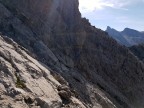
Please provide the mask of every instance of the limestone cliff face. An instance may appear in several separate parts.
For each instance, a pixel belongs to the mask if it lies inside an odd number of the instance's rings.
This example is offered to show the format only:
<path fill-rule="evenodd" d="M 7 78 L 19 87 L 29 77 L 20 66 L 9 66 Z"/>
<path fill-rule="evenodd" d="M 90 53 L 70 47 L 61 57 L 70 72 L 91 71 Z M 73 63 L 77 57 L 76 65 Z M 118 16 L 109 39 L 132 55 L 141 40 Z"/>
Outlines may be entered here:
<path fill-rule="evenodd" d="M 108 36 L 106 32 L 100 30 L 90 25 L 87 19 L 83 18 L 83 20 L 78 10 L 78 0 L 20 0 L 22 1 L 14 0 L 0 0 L 0 30 L 4 36 L 6 35 L 13 39 L 18 43 L 26 48 L 35 55 L 37 59 L 46 64 L 54 73 L 58 73 L 64 77 L 68 83 L 71 89 L 77 94 L 76 96 L 86 107 L 93 108 L 143 108 L 143 101 L 144 89 L 143 85 L 144 77 L 144 64 L 139 61 L 129 50 L 119 44 Z"/>
<path fill-rule="evenodd" d="M 19 1 L 15 0 L 12 2 L 1 0 L 1 2 L 7 7 L 11 9 L 14 14 L 28 26 L 38 35 L 40 35 L 41 39 L 43 35 L 43 39 L 44 38 L 48 37 L 48 33 L 49 35 L 52 31 L 63 32 L 64 32 L 64 30 L 68 28 L 72 28 L 77 24 L 80 19 L 80 14 L 78 10 L 78 1 L 76 0 L 70 1 L 72 0 L 41 0 L 43 1 L 35 0 L 23 0 Z"/>

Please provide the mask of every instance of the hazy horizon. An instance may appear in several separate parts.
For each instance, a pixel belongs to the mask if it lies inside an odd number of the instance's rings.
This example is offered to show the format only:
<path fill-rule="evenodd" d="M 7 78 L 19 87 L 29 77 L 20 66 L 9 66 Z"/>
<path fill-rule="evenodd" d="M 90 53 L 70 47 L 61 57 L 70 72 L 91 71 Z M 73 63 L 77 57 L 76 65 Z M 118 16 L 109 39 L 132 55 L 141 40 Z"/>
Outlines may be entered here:
<path fill-rule="evenodd" d="M 111 26 L 110 27 L 115 29 L 119 31 L 121 31 L 125 28 L 129 28 L 134 29 L 140 31 L 144 31 L 144 20 L 143 22 L 144 16 L 143 12 L 144 8 L 144 0 L 126 0 L 128 1 L 120 0 L 79 0 L 79 9 L 82 15 L 82 17 L 86 17 L 91 23 L 93 25 L 103 30 L 106 30 L 107 26 Z"/>

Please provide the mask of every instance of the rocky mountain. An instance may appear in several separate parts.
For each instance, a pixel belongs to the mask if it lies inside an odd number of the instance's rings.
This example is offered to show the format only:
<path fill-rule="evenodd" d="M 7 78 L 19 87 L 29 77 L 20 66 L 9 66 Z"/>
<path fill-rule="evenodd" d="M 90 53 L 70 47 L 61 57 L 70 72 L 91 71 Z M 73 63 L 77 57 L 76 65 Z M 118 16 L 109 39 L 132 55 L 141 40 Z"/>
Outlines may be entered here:
<path fill-rule="evenodd" d="M 108 32 L 109 35 L 113 38 L 119 43 L 122 45 L 129 46 L 138 45 L 139 44 L 144 43 L 144 33 L 133 29 L 127 28 L 126 28 L 122 31 L 121 32 L 109 27 L 108 25 L 106 32 Z"/>
<path fill-rule="evenodd" d="M 0 98 L 0 105 L 6 107 L 12 106 L 15 108 L 20 104 L 24 108 L 30 107 L 51 108 L 58 108 L 62 107 L 67 108 L 74 108 L 78 107 L 83 108 L 143 108 L 144 104 L 144 88 L 143 84 L 144 80 L 144 64 L 137 59 L 126 47 L 119 45 L 116 41 L 109 37 L 107 33 L 92 26 L 87 19 L 81 17 L 81 15 L 78 9 L 78 0 L 19 0 L 0 0 L 0 31 L 3 36 L 8 36 L 13 41 L 9 43 L 9 39 L 1 38 L 2 43 L 0 52 L 3 53 L 0 58 L 5 62 L 1 62 L 0 65 L 7 65 L 11 67 L 0 67 L 0 74 L 7 74 L 3 76 L 0 88 L 5 98 Z M 16 48 L 12 43 L 14 41 L 18 43 Z M 8 85 L 3 81 L 4 79 L 12 84 Z M 5 69 L 12 69 L 16 69 L 10 72 Z M 4 57 L 8 55 L 8 59 Z M 28 94 L 28 98 L 24 93 Z M 11 48 L 4 46 L 10 46 Z"/>
<path fill-rule="evenodd" d="M 130 46 L 130 44 L 124 36 L 118 31 L 112 28 L 111 29 L 108 25 L 106 32 L 108 32 L 109 36 L 110 36 L 118 42 L 119 44 L 127 46 Z"/>

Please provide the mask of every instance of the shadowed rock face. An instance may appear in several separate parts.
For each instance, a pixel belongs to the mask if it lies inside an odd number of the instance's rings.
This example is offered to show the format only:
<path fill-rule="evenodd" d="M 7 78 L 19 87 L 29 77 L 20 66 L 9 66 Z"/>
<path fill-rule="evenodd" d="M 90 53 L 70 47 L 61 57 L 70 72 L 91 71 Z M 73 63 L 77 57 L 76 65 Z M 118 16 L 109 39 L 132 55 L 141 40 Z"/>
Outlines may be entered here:
<path fill-rule="evenodd" d="M 65 78 L 72 90 L 75 91 L 75 94 L 82 103 L 88 107 L 109 108 L 143 108 L 143 103 L 144 88 L 143 83 L 144 79 L 144 66 L 138 59 L 133 56 L 129 50 L 119 44 L 108 36 L 107 33 L 96 28 L 91 26 L 87 19 L 82 18 L 78 10 L 78 0 L 20 0 L 22 1 L 14 0 L 0 0 L 0 30 L 4 36 L 6 35 L 13 39 L 18 43 L 26 48 L 35 55 L 37 59 L 44 63 L 52 70 L 55 77 L 61 75 Z M 69 97 L 69 92 L 61 91 L 60 95 L 65 97 Z M 63 99 L 63 103 L 67 104 L 67 100 Z M 41 103 L 44 101 L 41 99 Z"/>
<path fill-rule="evenodd" d="M 141 60 L 144 62 L 144 44 L 139 44 L 141 45 L 136 45 L 128 48 L 134 53 L 135 57 L 136 56 Z"/>

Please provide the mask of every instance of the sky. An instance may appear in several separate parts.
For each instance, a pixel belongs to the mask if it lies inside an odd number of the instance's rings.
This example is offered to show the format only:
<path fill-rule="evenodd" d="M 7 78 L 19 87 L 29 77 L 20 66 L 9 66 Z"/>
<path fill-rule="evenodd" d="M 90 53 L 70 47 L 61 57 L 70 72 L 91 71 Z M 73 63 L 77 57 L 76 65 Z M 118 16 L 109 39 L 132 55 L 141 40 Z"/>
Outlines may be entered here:
<path fill-rule="evenodd" d="M 103 30 L 106 30 L 107 26 L 111 26 L 110 27 L 115 29 L 119 31 L 122 31 L 123 29 L 128 27 L 129 28 L 141 31 L 144 31 L 144 0 L 79 0 L 79 9 L 82 15 L 82 17 L 86 17 L 91 23 L 93 25 Z"/>

